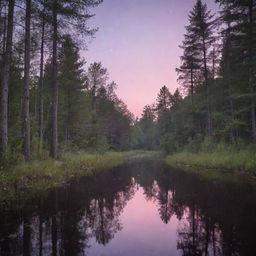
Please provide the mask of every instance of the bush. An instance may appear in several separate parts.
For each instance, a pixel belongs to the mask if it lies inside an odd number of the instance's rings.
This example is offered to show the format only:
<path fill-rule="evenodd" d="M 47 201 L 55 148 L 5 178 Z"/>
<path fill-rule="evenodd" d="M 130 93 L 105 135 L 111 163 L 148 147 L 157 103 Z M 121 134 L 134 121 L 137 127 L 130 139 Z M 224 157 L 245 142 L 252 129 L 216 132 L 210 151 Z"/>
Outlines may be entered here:
<path fill-rule="evenodd" d="M 22 154 L 17 152 L 13 152 L 9 149 L 7 149 L 7 150 L 2 156 L 0 159 L 0 170 L 4 170 L 10 168 L 12 166 L 16 165 L 18 163 L 24 163 L 24 158 Z"/>
<path fill-rule="evenodd" d="M 185 146 L 184 151 L 189 152 L 191 152 L 196 153 L 200 151 L 202 147 L 203 137 L 200 135 L 196 135 L 193 139 L 190 137 L 187 145 Z"/>

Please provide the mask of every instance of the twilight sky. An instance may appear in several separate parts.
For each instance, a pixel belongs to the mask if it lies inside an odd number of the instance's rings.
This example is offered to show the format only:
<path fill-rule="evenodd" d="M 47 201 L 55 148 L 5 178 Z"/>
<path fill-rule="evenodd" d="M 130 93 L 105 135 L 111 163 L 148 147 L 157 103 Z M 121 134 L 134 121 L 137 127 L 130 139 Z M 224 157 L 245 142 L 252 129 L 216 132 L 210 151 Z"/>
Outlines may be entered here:
<path fill-rule="evenodd" d="M 128 106 L 129 110 L 136 116 L 140 116 L 143 108 L 146 104 L 150 104 L 154 102 L 161 87 L 165 84 L 173 93 L 178 86 L 175 68 L 179 66 L 181 51 L 178 46 L 181 44 L 185 30 L 184 27 L 187 23 L 187 17 L 196 0 L 104 0 L 103 4 L 91 11 L 97 15 L 89 21 L 90 27 L 100 27 L 95 38 L 88 43 L 88 50 L 81 55 L 86 59 L 87 63 L 91 63 L 95 61 L 100 61 L 109 71 L 110 79 L 115 81 L 118 85 L 117 94 Z M 214 0 L 203 0 L 208 4 L 208 8 L 216 10 L 216 5 Z"/>

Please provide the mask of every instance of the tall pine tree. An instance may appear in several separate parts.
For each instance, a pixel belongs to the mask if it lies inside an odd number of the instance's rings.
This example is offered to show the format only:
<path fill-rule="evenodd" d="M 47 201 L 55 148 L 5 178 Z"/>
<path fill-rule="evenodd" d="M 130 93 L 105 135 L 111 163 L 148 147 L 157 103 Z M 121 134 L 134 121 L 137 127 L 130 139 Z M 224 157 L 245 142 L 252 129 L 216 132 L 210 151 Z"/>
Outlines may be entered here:
<path fill-rule="evenodd" d="M 206 106 L 207 120 L 206 124 L 207 130 L 207 135 L 211 136 L 213 132 L 212 115 L 211 105 L 210 98 L 210 88 L 209 59 L 209 55 L 211 47 L 215 39 L 214 35 L 214 31 L 215 23 L 214 17 L 208 9 L 206 4 L 203 4 L 201 0 L 197 0 L 197 1 L 193 9 L 189 15 L 189 24 L 186 28 L 187 32 L 185 41 L 190 40 L 187 48 L 185 44 L 185 48 L 186 50 L 185 55 L 190 51 L 189 47 L 191 47 L 191 51 L 193 52 L 193 55 L 190 54 L 190 61 L 193 56 L 193 60 L 192 65 L 190 62 L 190 68 L 193 64 L 194 69 L 200 67 L 201 73 L 198 74 L 198 81 L 203 76 L 203 82 L 206 89 Z"/>

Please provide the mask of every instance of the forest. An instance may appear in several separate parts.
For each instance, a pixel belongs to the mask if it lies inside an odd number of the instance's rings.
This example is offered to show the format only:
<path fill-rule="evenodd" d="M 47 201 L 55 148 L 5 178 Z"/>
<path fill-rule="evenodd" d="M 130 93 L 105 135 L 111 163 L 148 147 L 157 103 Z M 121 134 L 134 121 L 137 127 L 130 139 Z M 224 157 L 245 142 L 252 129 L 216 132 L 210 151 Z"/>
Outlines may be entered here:
<path fill-rule="evenodd" d="M 179 255 L 184 256 L 255 256 L 256 202 L 256 0 L 135 0 L 0 0 L 0 219 L 0 256 L 11 256 L 49 255 L 56 256 L 106 255 L 139 256 Z M 146 73 L 149 83 L 153 78 L 162 79 L 156 74 L 165 67 L 156 67 L 157 60 L 148 44 L 151 37 L 159 60 L 163 58 L 159 43 L 163 40 L 158 33 L 167 22 L 178 31 L 161 30 L 167 41 L 169 32 L 174 39 L 177 49 L 170 46 L 170 53 L 179 49 L 178 63 L 175 70 L 175 84 L 159 82 L 153 98 L 149 97 L 154 85 L 140 84 L 145 94 L 145 103 L 137 84 L 132 104 L 139 102 L 144 106 L 141 116 L 137 117 L 130 102 L 123 99 L 120 88 L 132 91 L 135 87 L 124 85 L 127 78 L 119 80 L 111 65 L 104 58 L 104 54 L 109 54 L 120 76 L 130 75 L 139 77 L 140 73 Z M 106 51 L 95 51 L 92 59 L 87 54 L 98 35 Z M 126 58 L 118 58 L 111 47 L 118 42 L 122 50 L 127 51 Z M 100 34 L 100 29 L 91 21 L 101 15 L 102 25 L 113 24 Z M 148 55 L 155 72 L 149 73 L 146 64 Z M 117 41 L 116 28 L 128 35 Z M 127 27 L 117 19 L 118 15 L 132 23 Z M 127 37 L 134 35 L 137 45 L 129 44 Z M 185 17 L 186 23 L 182 22 L 183 34 L 176 23 Z M 125 72 L 120 71 L 121 62 L 125 63 Z M 112 44 L 103 38 L 110 34 Z M 104 18 L 107 11 L 112 23 Z M 129 60 L 138 61 L 131 67 Z M 151 17 L 154 12 L 159 19 Z M 140 47 L 147 49 L 146 55 Z M 168 65 L 173 61 L 168 58 Z"/>
<path fill-rule="evenodd" d="M 50 1 L 1 1 L 1 101 L 1 154 L 7 159 L 13 155 L 22 153 L 26 161 L 36 158 L 49 153 L 52 158 L 57 159 L 63 151 L 81 149 L 103 151 L 110 149 L 118 151 L 124 150 L 129 147 L 130 130 L 133 118 L 126 106 L 115 94 L 116 84 L 109 79 L 107 68 L 96 62 L 91 64 L 85 69 L 85 60 L 79 56 L 80 49 L 84 47 L 83 39 L 95 35 L 96 29 L 87 28 L 87 22 L 93 15 L 89 13 L 89 9 L 98 6 L 102 1 Z"/>
<path fill-rule="evenodd" d="M 255 104 L 256 100 L 255 88 L 256 42 L 256 1 L 218 1 L 221 9 L 219 14 L 213 13 L 201 1 L 197 1 L 193 9 L 189 14 L 184 39 L 180 46 L 184 54 L 180 58 L 180 66 L 176 69 L 180 86 L 172 95 L 166 86 L 161 87 L 155 104 L 145 106 L 142 118 L 134 125 L 143 131 L 143 136 L 137 138 L 148 138 L 138 142 L 149 149 L 159 146 L 169 152 L 176 152 L 187 146 L 191 150 L 198 151 L 202 144 L 212 144 L 220 142 L 236 145 L 255 144 L 256 138 Z"/>
<path fill-rule="evenodd" d="M 229 147 L 238 148 L 247 147 L 248 151 L 255 151 L 256 135 L 256 116 L 255 111 L 256 91 L 256 3 L 252 0 L 216 0 L 220 12 L 214 13 L 200 0 L 195 1 L 195 5 L 188 15 L 184 38 L 180 45 L 183 54 L 180 58 L 180 66 L 176 68 L 179 86 L 173 94 L 166 86 L 159 85 L 160 90 L 156 98 L 156 102 L 145 106 L 141 118 L 135 118 L 126 105 L 116 94 L 117 84 L 111 80 L 107 69 L 101 62 L 87 63 L 85 58 L 81 58 L 81 51 L 86 48 L 86 38 L 97 36 L 97 28 L 88 28 L 88 20 L 94 16 L 93 10 L 101 4 L 102 0 L 81 0 L 77 1 L 65 0 L 38 1 L 28 0 L 1 0 L 0 4 L 1 84 L 1 165 L 6 166 L 24 160 L 28 162 L 34 159 L 43 159 L 49 156 L 54 159 L 60 159 L 64 153 L 78 151 L 103 153 L 108 151 L 147 150 L 158 150 L 173 154 L 185 150 L 197 152 Z"/>

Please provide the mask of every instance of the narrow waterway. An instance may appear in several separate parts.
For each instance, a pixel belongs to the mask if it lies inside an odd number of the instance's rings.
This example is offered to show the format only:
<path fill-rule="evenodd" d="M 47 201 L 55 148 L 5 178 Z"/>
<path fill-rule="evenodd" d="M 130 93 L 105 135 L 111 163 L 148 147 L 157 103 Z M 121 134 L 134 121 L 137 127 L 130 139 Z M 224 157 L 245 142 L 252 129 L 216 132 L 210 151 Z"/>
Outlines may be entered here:
<path fill-rule="evenodd" d="M 28 202 L 22 208 L 15 205 L 1 206 L 0 211 L 0 255 L 58 255 L 75 256 L 79 255 L 98 256 L 155 256 L 180 255 L 184 256 L 223 255 L 256 255 L 256 186 L 239 178 L 233 179 L 206 179 L 194 174 L 170 168 L 158 161 L 145 159 L 95 175 L 75 180 L 60 188 L 50 191 Z"/>

